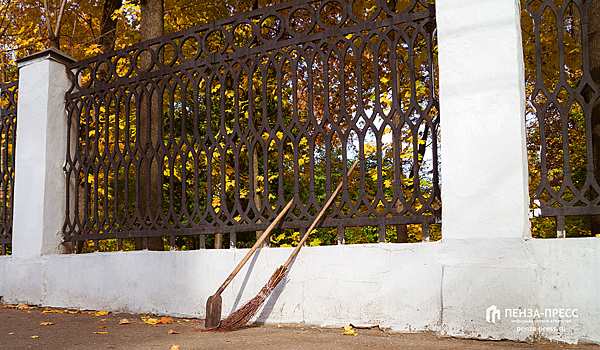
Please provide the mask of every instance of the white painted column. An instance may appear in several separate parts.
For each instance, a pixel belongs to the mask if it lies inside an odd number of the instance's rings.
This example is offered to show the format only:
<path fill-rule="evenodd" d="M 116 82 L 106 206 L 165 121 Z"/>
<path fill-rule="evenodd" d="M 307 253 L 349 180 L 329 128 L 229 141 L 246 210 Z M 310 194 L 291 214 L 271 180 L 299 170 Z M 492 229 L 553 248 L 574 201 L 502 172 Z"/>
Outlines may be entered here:
<path fill-rule="evenodd" d="M 528 216 L 529 197 L 525 129 L 525 104 L 524 67 L 522 49 L 519 0 L 437 0 L 436 5 L 439 51 L 439 86 L 443 175 L 442 179 L 443 225 L 443 237 L 451 239 L 522 238 L 530 235 Z"/>
<path fill-rule="evenodd" d="M 14 201 L 13 218 L 13 258 L 25 259 L 47 254 L 56 254 L 61 252 L 61 231 L 65 216 L 66 184 L 63 168 L 66 159 L 67 135 L 67 119 L 65 109 L 65 92 L 69 89 L 70 84 L 65 65 L 73 61 L 70 57 L 55 49 L 48 49 L 17 61 L 20 73 L 16 140 Z"/>

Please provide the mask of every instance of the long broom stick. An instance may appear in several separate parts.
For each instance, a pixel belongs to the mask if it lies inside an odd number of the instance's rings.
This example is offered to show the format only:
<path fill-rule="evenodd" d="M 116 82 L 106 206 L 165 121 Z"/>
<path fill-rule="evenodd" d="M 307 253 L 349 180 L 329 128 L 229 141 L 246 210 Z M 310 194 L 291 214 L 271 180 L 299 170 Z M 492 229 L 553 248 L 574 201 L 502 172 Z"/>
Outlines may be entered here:
<path fill-rule="evenodd" d="M 261 245 L 264 240 L 268 237 L 270 233 L 285 215 L 294 202 L 294 198 L 287 203 L 287 204 L 259 238 L 254 245 L 242 260 L 218 289 L 215 294 L 208 298 L 206 305 L 206 317 L 205 324 L 207 328 L 215 327 L 218 326 L 221 319 L 221 315 L 222 301 L 221 294 L 229 284 L 254 253 Z"/>
<path fill-rule="evenodd" d="M 285 263 L 276 270 L 267 283 L 256 296 L 247 302 L 237 310 L 226 318 L 216 327 L 204 329 L 204 331 L 219 331 L 224 332 L 236 330 L 244 326 L 256 312 L 266 299 L 272 292 L 288 271 L 289 266 L 293 260 L 297 255 L 312 231 L 320 220 L 343 186 L 343 179 L 337 187 L 319 213 L 295 249 Z M 348 172 L 347 175 L 348 179 L 358 163 L 357 159 Z"/>

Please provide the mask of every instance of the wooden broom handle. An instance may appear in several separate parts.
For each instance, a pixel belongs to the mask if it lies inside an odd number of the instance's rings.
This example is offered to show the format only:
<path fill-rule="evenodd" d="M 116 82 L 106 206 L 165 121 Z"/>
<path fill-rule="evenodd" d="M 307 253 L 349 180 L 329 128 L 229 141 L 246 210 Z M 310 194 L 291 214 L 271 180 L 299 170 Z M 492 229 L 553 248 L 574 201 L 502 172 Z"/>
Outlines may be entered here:
<path fill-rule="evenodd" d="M 287 269 L 306 241 L 309 235 L 315 227 L 320 220 L 341 189 L 343 185 L 343 179 L 342 179 L 335 190 L 321 210 L 318 215 L 309 228 L 306 233 L 297 246 L 293 252 L 283 266 Z M 348 179 L 357 165 L 359 160 L 356 160 L 352 166 L 349 170 L 347 174 Z"/>
<path fill-rule="evenodd" d="M 280 220 L 281 220 L 292 205 L 294 201 L 292 198 L 282 210 L 279 214 L 259 238 L 252 248 L 250 250 L 229 276 L 219 288 L 215 294 L 216 295 L 220 295 L 230 283 L 237 274 L 254 253 L 274 228 Z"/>

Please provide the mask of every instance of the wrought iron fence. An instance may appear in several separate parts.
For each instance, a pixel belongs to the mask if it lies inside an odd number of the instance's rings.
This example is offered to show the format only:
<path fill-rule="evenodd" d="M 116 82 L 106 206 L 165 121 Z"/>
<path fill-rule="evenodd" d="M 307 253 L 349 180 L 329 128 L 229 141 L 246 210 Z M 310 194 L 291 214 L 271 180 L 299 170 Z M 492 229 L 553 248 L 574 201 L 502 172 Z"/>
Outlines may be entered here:
<path fill-rule="evenodd" d="M 16 130 L 18 81 L 0 86 L 0 188 L 0 244 L 1 248 L 0 255 L 10 254 L 12 245 L 13 192 L 14 184 L 14 152 L 16 144 Z"/>
<path fill-rule="evenodd" d="M 67 179 L 73 185 L 68 192 L 65 228 L 65 241 L 92 240 L 98 250 L 98 240 L 117 239 L 120 250 L 124 239 L 139 238 L 145 247 L 150 237 L 168 237 L 173 248 L 177 237 L 198 235 L 198 247 L 205 248 L 205 235 L 228 234 L 233 247 L 238 233 L 264 230 L 289 199 L 295 201 L 280 229 L 294 229 L 303 234 L 339 181 L 345 180 L 344 189 L 319 227 L 337 228 L 339 242 L 343 241 L 345 228 L 368 226 L 379 230 L 379 241 L 386 241 L 386 226 L 416 224 L 423 226 L 422 239 L 427 240 L 430 224 L 440 222 L 441 208 L 439 187 L 437 73 L 434 6 L 422 0 L 407 2 L 325 0 L 321 1 L 291 1 L 206 24 L 72 64 L 69 68 L 73 84 L 66 97 L 69 122 L 70 143 L 65 168 Z M 348 180 L 345 174 L 354 159 L 360 159 L 358 171 Z"/>
<path fill-rule="evenodd" d="M 522 21 L 526 70 L 526 86 L 528 97 L 527 116 L 528 148 L 530 172 L 530 189 L 532 200 L 532 212 L 534 217 L 555 217 L 558 237 L 565 236 L 565 217 L 577 236 L 590 234 L 590 215 L 600 215 L 600 187 L 597 180 L 600 152 L 592 137 L 593 125 L 598 123 L 600 110 L 600 89 L 590 70 L 590 62 L 598 53 L 590 52 L 590 6 L 598 6 L 596 1 L 566 0 L 524 0 Z M 534 235 L 547 236 L 548 228 L 541 227 L 548 222 L 534 222 Z"/>

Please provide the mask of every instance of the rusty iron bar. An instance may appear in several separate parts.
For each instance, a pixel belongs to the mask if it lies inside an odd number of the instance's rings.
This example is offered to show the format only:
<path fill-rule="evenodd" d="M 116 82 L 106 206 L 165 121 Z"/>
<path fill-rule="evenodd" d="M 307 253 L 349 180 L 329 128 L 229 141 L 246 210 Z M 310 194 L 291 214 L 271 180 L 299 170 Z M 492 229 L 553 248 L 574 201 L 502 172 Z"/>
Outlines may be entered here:
<path fill-rule="evenodd" d="M 6 255 L 12 246 L 13 199 L 14 187 L 14 167 L 16 143 L 17 103 L 18 91 L 18 80 L 7 84 L 0 85 L 0 187 L 0 255 Z"/>
<path fill-rule="evenodd" d="M 534 182 L 535 192 L 532 196 L 532 217 L 556 217 L 558 237 L 565 237 L 565 216 L 579 216 L 600 215 L 600 187 L 594 175 L 594 162 L 592 136 L 592 113 L 594 105 L 600 98 L 600 87 L 593 80 L 589 65 L 591 53 L 588 38 L 589 9 L 593 1 L 569 0 L 560 1 L 546 0 L 525 0 L 524 7 L 533 22 L 533 33 L 524 32 L 524 41 L 535 42 L 535 52 L 525 58 L 530 66 L 526 84 L 529 89 L 527 118 L 528 132 L 540 135 L 536 141 L 528 144 L 531 159 L 530 166 L 539 171 L 539 182 Z M 570 133 L 582 132 L 585 143 L 585 150 L 574 150 Z M 575 114 L 581 114 L 582 120 L 576 120 Z M 572 50 L 577 46 L 581 51 Z M 573 55 L 577 55 L 579 59 L 573 59 Z"/>

